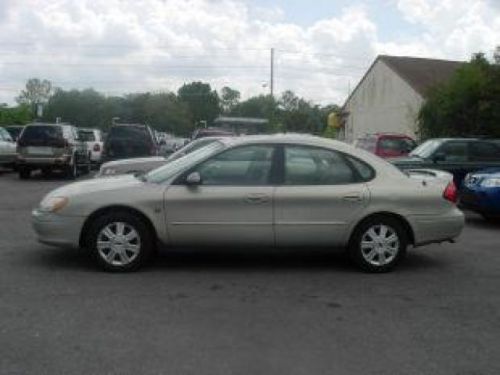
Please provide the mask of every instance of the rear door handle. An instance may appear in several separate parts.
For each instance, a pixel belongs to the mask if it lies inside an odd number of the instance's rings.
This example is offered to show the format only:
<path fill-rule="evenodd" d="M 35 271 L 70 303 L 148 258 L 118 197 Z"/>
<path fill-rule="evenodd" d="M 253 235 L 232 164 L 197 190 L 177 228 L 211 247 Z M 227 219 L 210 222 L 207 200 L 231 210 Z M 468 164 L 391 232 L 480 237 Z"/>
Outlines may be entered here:
<path fill-rule="evenodd" d="M 363 200 L 363 198 L 360 194 L 354 193 L 350 194 L 349 194 L 342 196 L 343 200 L 347 201 L 358 202 Z"/>
<path fill-rule="evenodd" d="M 256 193 L 258 194 L 250 194 L 246 196 L 245 200 L 247 203 L 256 204 L 265 203 L 269 201 L 269 196 L 266 194 L 260 194 Z"/>

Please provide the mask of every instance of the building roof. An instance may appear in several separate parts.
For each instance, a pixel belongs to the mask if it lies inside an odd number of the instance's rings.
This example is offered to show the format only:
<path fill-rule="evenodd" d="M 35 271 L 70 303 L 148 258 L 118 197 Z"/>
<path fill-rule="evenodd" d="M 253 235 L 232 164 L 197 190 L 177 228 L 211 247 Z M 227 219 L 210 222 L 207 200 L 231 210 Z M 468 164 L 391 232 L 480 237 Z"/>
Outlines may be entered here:
<path fill-rule="evenodd" d="M 385 63 L 404 80 L 416 91 L 425 98 L 431 88 L 438 84 L 448 81 L 459 67 L 463 65 L 463 62 L 445 60 L 422 58 L 381 55 L 377 58 Z"/>
<path fill-rule="evenodd" d="M 383 61 L 387 66 L 399 76 L 422 97 L 426 97 L 432 87 L 437 84 L 448 81 L 454 73 L 465 62 L 424 58 L 400 56 L 379 55 L 372 64 L 345 102 L 344 107 L 352 97 L 373 68 L 379 61 Z"/>

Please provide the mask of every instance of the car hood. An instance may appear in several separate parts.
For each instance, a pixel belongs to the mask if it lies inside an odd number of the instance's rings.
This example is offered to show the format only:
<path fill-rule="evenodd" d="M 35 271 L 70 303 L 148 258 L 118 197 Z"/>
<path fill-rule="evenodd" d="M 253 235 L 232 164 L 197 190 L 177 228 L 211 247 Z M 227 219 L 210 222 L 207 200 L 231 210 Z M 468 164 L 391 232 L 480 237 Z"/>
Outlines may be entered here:
<path fill-rule="evenodd" d="M 155 156 L 153 157 L 131 158 L 127 159 L 123 159 L 112 161 L 106 162 L 103 166 L 107 168 L 108 167 L 114 167 L 122 165 L 138 164 L 142 163 L 155 162 L 167 161 L 164 157 L 159 157 Z"/>
<path fill-rule="evenodd" d="M 120 176 L 105 177 L 98 179 L 92 179 L 69 184 L 52 191 L 48 196 L 56 196 L 69 197 L 77 195 L 97 192 L 118 189 L 122 189 L 137 186 L 145 183 L 132 175 L 118 175 Z"/>

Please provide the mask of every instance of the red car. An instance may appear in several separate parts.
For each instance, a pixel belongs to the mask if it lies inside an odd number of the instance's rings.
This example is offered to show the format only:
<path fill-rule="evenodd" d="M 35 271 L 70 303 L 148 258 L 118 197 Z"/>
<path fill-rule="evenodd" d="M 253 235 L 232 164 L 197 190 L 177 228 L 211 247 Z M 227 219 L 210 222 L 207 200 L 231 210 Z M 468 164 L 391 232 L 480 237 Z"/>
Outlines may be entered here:
<path fill-rule="evenodd" d="M 389 158 L 408 155 L 417 145 L 414 139 L 408 136 L 401 134 L 374 133 L 376 134 L 368 134 L 356 140 L 355 146 L 373 153 L 382 158 Z"/>

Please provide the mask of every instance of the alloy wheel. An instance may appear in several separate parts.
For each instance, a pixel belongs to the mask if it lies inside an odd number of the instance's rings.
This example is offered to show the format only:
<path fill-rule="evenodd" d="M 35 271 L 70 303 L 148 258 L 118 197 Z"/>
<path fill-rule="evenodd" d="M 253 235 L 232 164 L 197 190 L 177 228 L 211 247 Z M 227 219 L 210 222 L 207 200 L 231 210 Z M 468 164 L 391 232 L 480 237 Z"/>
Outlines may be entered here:
<path fill-rule="evenodd" d="M 384 266 L 392 262 L 398 254 L 400 247 L 400 240 L 396 231 L 392 228 L 383 224 L 379 224 L 369 227 L 368 229 L 363 235 L 361 241 L 361 253 L 364 259 L 370 264 L 377 267 Z"/>
<path fill-rule="evenodd" d="M 134 227 L 127 223 L 121 222 L 113 222 L 106 225 L 99 233 L 97 237 L 97 248 L 99 256 L 108 264 L 114 266 L 125 266 L 131 263 L 139 256 L 141 249 L 141 240 L 138 232 Z"/>

